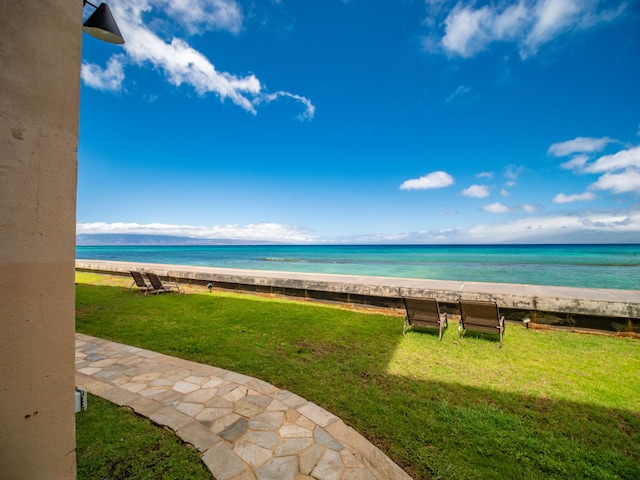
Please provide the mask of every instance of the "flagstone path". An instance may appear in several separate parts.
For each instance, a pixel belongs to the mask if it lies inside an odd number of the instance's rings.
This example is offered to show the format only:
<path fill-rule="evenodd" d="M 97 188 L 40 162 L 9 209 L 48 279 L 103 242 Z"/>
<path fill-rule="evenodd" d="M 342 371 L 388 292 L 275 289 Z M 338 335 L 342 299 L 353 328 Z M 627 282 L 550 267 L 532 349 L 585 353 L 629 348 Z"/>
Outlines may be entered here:
<path fill-rule="evenodd" d="M 299 396 L 252 377 L 154 352 L 76 333 L 76 386 L 119 405 L 129 407 L 138 414 L 149 418 L 157 424 L 170 428 L 184 441 L 191 444 L 200 452 L 202 459 L 217 480 L 406 480 L 411 478 L 375 446 L 333 414 Z"/>

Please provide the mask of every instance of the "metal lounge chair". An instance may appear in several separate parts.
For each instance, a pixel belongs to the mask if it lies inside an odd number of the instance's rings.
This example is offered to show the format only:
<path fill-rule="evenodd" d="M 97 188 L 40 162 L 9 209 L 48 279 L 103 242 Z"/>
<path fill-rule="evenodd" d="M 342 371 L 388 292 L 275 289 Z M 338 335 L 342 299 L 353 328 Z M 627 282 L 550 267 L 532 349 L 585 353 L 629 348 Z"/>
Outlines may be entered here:
<path fill-rule="evenodd" d="M 154 293 L 169 292 L 176 288 L 179 293 L 180 290 L 179 285 L 175 282 L 169 282 L 167 281 L 163 282 L 157 274 L 151 272 L 147 272 L 146 275 L 150 282 Z"/>
<path fill-rule="evenodd" d="M 502 347 L 502 340 L 505 327 L 504 316 L 501 317 L 497 303 L 484 301 L 459 300 L 459 304 L 461 317 L 458 329 L 458 341 L 460 341 L 461 333 L 467 329 L 480 332 L 497 333 L 499 334 L 500 343 L 499 347 Z"/>
<path fill-rule="evenodd" d="M 135 284 L 139 289 L 140 292 L 144 291 L 145 293 L 149 290 L 154 289 L 151 285 L 146 282 L 141 272 L 135 271 L 129 271 L 133 278 L 133 282 L 128 290 L 131 290 Z"/>
<path fill-rule="evenodd" d="M 439 329 L 439 340 L 442 339 L 443 328 L 448 326 L 447 314 L 440 311 L 439 303 L 435 299 L 429 298 L 419 298 L 403 297 L 403 300 L 406 312 L 403 329 L 403 335 L 406 335 L 407 325 L 414 325 L 419 327 Z"/>

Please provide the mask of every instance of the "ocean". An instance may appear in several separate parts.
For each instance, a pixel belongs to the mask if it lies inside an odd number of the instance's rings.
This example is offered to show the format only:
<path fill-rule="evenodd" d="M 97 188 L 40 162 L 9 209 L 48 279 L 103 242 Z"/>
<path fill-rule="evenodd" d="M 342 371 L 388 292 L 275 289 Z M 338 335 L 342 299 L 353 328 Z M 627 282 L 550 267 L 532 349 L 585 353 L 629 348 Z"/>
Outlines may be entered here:
<path fill-rule="evenodd" d="M 562 286 L 640 290 L 640 244 L 628 245 L 475 245 L 471 246 L 451 245 L 301 245 L 213 246 L 77 246 L 76 259 L 104 260 L 262 270 L 428 279 Z"/>

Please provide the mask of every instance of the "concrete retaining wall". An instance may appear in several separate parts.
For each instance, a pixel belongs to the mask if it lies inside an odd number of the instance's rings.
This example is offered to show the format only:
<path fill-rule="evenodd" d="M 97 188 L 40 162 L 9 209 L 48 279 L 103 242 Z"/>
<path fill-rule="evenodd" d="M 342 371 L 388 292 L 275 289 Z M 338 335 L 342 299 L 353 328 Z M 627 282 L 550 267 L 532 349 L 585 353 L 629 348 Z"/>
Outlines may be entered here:
<path fill-rule="evenodd" d="M 129 275 L 129 270 L 139 270 L 155 272 L 163 277 L 172 278 L 180 282 L 205 284 L 211 282 L 218 288 L 255 291 L 318 299 L 341 301 L 399 308 L 401 297 L 406 296 L 435 298 L 444 304 L 454 305 L 459 299 L 495 301 L 501 309 L 521 312 L 521 317 L 543 312 L 565 315 L 580 315 L 613 318 L 625 323 L 624 319 L 640 319 L 640 290 L 594 289 L 513 284 L 504 284 L 340 275 L 232 269 L 190 266 L 104 261 L 76 260 L 76 269 L 80 270 Z"/>

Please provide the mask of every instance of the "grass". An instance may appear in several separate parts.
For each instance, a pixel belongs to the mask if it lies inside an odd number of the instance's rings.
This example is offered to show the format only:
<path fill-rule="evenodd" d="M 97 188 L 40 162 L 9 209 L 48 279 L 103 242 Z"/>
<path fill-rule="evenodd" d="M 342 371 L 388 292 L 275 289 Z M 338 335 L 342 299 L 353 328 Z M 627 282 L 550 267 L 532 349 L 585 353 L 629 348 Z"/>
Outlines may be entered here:
<path fill-rule="evenodd" d="M 76 415 L 77 433 L 77 479 L 131 480 L 154 479 L 173 480 L 210 480 L 214 477 L 202 462 L 196 450 L 187 447 L 171 432 L 159 428 L 146 419 L 137 416 L 128 409 L 118 407 L 98 397 L 90 396 L 87 410 Z"/>
<path fill-rule="evenodd" d="M 456 323 L 451 321 L 441 343 L 432 332 L 411 331 L 402 337 L 402 316 L 367 313 L 330 306 L 218 292 L 211 294 L 191 287 L 194 294 L 139 295 L 122 288 L 128 280 L 90 274 L 78 274 L 77 299 L 77 331 L 254 376 L 300 395 L 326 408 L 371 440 L 416 479 L 436 478 L 459 479 L 488 478 L 640 478 L 640 343 L 634 339 L 526 329 L 508 324 L 503 348 L 498 350 L 496 337 L 468 335 L 457 345 Z"/>

